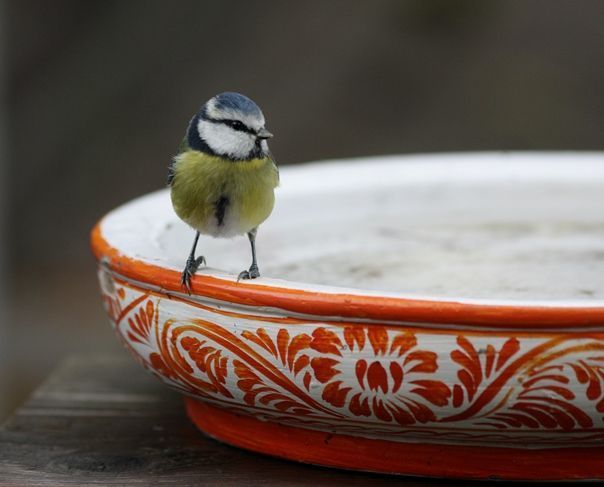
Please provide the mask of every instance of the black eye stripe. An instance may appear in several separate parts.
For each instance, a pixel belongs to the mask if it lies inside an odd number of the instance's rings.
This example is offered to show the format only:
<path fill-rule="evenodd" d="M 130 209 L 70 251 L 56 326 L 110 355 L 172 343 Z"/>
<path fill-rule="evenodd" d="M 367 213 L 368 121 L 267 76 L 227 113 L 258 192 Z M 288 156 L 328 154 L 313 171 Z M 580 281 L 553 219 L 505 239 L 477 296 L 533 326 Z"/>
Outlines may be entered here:
<path fill-rule="evenodd" d="M 256 131 L 248 127 L 242 122 L 238 120 L 226 119 L 216 119 L 210 118 L 205 112 L 200 115 L 201 119 L 211 123 L 227 125 L 237 131 L 248 133 L 252 135 L 257 135 Z"/>
<path fill-rule="evenodd" d="M 255 135 L 255 132 L 240 121 L 236 120 L 229 120 L 226 119 L 222 120 L 216 120 L 217 123 L 221 123 L 230 127 L 234 129 L 235 130 Z"/>

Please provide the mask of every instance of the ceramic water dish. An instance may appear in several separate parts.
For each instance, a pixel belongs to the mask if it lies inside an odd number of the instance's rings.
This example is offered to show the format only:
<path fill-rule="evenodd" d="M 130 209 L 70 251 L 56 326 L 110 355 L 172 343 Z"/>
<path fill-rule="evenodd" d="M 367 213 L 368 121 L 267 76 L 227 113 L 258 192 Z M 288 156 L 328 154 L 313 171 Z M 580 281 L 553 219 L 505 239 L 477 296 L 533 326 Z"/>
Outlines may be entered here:
<path fill-rule="evenodd" d="M 145 368 L 185 396 L 188 414 L 201 430 L 222 441 L 258 452 L 321 465 L 390 473 L 471 478 L 530 479 L 604 479 L 604 254 L 604 155 L 567 153 L 502 154 L 488 153 L 373 158 L 317 163 L 283 169 L 274 215 L 258 231 L 260 279 L 238 283 L 235 276 L 249 264 L 248 239 L 218 240 L 203 237 L 198 248 L 210 264 L 193 278 L 193 295 L 183 292 L 179 278 L 194 234 L 173 214 L 167 190 L 141 197 L 108 214 L 93 230 L 92 245 L 98 261 L 102 298 L 118 337 Z"/>

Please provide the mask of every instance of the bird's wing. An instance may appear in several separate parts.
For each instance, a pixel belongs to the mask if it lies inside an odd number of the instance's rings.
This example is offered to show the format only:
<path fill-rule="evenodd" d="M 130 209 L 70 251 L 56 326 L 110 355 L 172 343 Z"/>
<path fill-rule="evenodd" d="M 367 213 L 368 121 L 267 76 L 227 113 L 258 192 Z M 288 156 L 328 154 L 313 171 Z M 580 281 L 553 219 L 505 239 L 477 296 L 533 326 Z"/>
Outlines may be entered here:
<path fill-rule="evenodd" d="M 168 167 L 168 172 L 167 183 L 170 187 L 172 183 L 175 176 L 174 163 L 175 165 L 175 158 L 172 158 Z M 189 149 L 187 137 L 185 134 L 179 146 L 178 151 L 179 154 Z"/>
<path fill-rule="evenodd" d="M 280 181 L 279 171 L 277 163 L 273 155 L 269 149 L 268 156 L 272 163 L 275 171 L 276 172 L 277 184 L 278 185 Z"/>
<path fill-rule="evenodd" d="M 185 134 L 178 148 L 178 152 L 180 153 L 190 149 L 188 142 L 188 139 L 186 134 Z"/>

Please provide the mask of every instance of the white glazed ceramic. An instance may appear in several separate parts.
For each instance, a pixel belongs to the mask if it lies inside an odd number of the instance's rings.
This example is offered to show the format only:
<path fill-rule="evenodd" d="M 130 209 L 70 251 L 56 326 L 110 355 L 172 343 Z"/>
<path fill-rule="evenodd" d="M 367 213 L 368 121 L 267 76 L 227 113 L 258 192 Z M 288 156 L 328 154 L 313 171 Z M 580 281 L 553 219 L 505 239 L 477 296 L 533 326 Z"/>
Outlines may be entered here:
<path fill-rule="evenodd" d="M 250 264 L 247 239 L 222 240 L 202 239 L 199 247 L 210 265 L 195 275 L 191 297 L 180 286 L 180 274 L 194 234 L 172 213 L 167 190 L 144 196 L 108 214 L 93 231 L 93 248 L 98 259 L 103 299 L 119 338 L 142 364 L 170 386 L 187 394 L 189 415 L 203 430 L 225 441 L 259 451 L 315 463 L 388 472 L 485 478 L 601 478 L 604 470 L 587 461 L 602 454 L 604 407 L 604 156 L 600 154 L 465 154 L 374 158 L 313 164 L 283 169 L 275 213 L 257 234 L 262 279 L 236 283 L 236 274 Z M 523 464 L 505 465 L 502 455 L 521 455 Z M 448 458 L 437 465 L 423 461 L 444 455 Z"/>

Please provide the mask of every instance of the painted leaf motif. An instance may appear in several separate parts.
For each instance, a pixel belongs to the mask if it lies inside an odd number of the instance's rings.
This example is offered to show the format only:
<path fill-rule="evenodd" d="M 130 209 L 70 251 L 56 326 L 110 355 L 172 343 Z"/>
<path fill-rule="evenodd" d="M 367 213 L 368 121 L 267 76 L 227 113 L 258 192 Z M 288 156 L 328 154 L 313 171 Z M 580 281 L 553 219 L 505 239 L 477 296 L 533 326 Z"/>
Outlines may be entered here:
<path fill-rule="evenodd" d="M 186 336 L 181 339 L 181 344 L 183 348 L 199 370 L 206 375 L 210 383 L 223 395 L 227 397 L 233 397 L 230 391 L 225 387 L 228 359 L 222 356 L 222 351 L 213 346 L 207 344 L 205 340 L 203 341 L 193 337 Z"/>
<path fill-rule="evenodd" d="M 311 412 L 307 406 L 297 401 L 273 387 L 269 385 L 245 363 L 239 360 L 233 360 L 233 364 L 235 373 L 239 379 L 237 383 L 238 388 L 244 393 L 243 401 L 250 406 L 255 406 L 257 402 L 264 405 L 273 407 L 282 412 L 290 411 L 295 409 L 298 414 L 306 415 Z"/>
<path fill-rule="evenodd" d="M 594 426 L 592 418 L 573 403 L 577 396 L 570 387 L 571 382 L 565 371 L 570 369 L 574 374 L 579 384 L 585 385 L 585 396 L 592 401 L 598 401 L 602 395 L 602 377 L 600 365 L 596 362 L 592 363 L 589 359 L 548 365 L 530 369 L 528 375 L 529 379 L 522 381 L 522 390 L 518 395 L 517 400 L 504 409 L 489 416 L 487 421 L 481 423 L 501 429 L 514 428 L 545 429 L 559 429 L 570 431 L 579 428 L 591 428 Z"/>
<path fill-rule="evenodd" d="M 269 335 L 264 328 L 258 328 L 255 333 L 248 330 L 244 330 L 241 335 L 244 338 L 254 343 L 268 352 L 275 357 L 278 357 L 277 349 L 275 345 Z"/>
<path fill-rule="evenodd" d="M 518 339 L 514 338 L 509 338 L 504 344 L 499 352 L 497 361 L 496 370 L 499 371 L 509 360 L 512 357 L 519 351 L 520 345 Z"/>
<path fill-rule="evenodd" d="M 323 328 L 316 328 L 312 334 L 312 340 L 310 344 L 311 348 L 319 352 L 326 354 L 332 354 L 341 356 L 340 348 L 341 350 L 342 344 L 337 334 L 330 330 Z"/>
<path fill-rule="evenodd" d="M 416 420 L 420 423 L 424 423 L 436 421 L 436 417 L 433 411 L 428 407 L 426 405 L 416 401 L 407 401 L 407 405 L 409 410 Z"/>
<path fill-rule="evenodd" d="M 311 339 L 308 335 L 304 334 L 299 334 L 294 337 L 289 344 L 287 350 L 287 363 L 290 370 L 297 369 L 294 373 L 297 374 L 308 362 L 308 356 L 304 355 L 306 358 L 306 364 L 302 365 L 303 363 L 297 357 L 299 352 L 307 349 L 310 345 Z"/>
<path fill-rule="evenodd" d="M 457 373 L 459 383 L 453 386 L 452 397 L 452 404 L 456 409 L 462 406 L 465 397 L 469 403 L 474 401 L 480 388 L 485 380 L 493 378 L 495 373 L 501 370 L 520 349 L 518 340 L 513 337 L 505 341 L 498 352 L 490 343 L 479 353 L 471 341 L 464 336 L 457 336 L 457 343 L 459 348 L 452 351 L 450 355 L 453 362 L 457 363 L 460 367 Z"/>
<path fill-rule="evenodd" d="M 329 358 L 320 357 L 316 357 L 311 360 L 311 366 L 318 381 L 322 383 L 326 383 L 332 378 L 340 372 L 334 367 L 339 364 L 340 361 Z"/>
<path fill-rule="evenodd" d="M 604 387 L 602 383 L 604 382 L 604 356 L 591 356 L 584 360 L 580 360 L 574 363 L 572 362 L 567 363 L 572 369 L 578 382 L 582 384 L 588 384 L 585 393 L 588 400 L 596 402 L 596 410 L 600 413 L 604 413 Z"/>
<path fill-rule="evenodd" d="M 411 367 L 408 371 L 408 373 L 419 372 L 427 372 L 432 373 L 436 371 L 437 367 L 436 361 L 437 355 L 431 351 L 423 351 L 414 351 L 408 354 L 407 355 L 404 361 L 404 365 L 410 365 Z"/>
<path fill-rule="evenodd" d="M 132 341 L 145 344 L 149 344 L 149 335 L 154 321 L 155 309 L 152 301 L 148 300 L 143 308 L 142 305 L 134 315 L 134 317 L 128 319 L 128 323 L 130 331 L 126 332 L 128 336 Z"/>
<path fill-rule="evenodd" d="M 374 353 L 376 356 L 385 354 L 388 348 L 389 338 L 388 334 L 385 328 L 381 326 L 371 326 L 367 328 L 367 336 L 368 338 Z"/>
<path fill-rule="evenodd" d="M 412 384 L 417 387 L 412 388 L 410 392 L 421 396 L 433 404 L 441 407 L 447 405 L 451 396 L 451 391 L 448 386 L 441 381 L 424 379 L 425 380 L 413 380 Z"/>
<path fill-rule="evenodd" d="M 399 357 L 405 354 L 417 345 L 417 340 L 415 336 L 411 333 L 403 333 L 395 336 L 392 342 L 390 349 L 390 355 L 395 354 Z"/>
<path fill-rule="evenodd" d="M 348 393 L 351 389 L 351 387 L 344 387 L 342 381 L 333 381 L 326 386 L 323 390 L 322 397 L 323 399 L 334 406 L 339 407 L 343 407 Z"/>
<path fill-rule="evenodd" d="M 366 417 L 371 415 L 371 410 L 369 405 L 369 401 L 368 397 L 362 397 L 362 393 L 357 393 L 352 396 L 349 406 L 350 411 L 356 416 L 366 416 Z"/>
<path fill-rule="evenodd" d="M 350 351 L 354 351 L 355 349 L 359 351 L 363 350 L 365 343 L 365 330 L 360 326 L 354 326 L 350 327 L 346 327 L 343 332 L 345 341 Z"/>
<path fill-rule="evenodd" d="M 369 388 L 373 391 L 381 390 L 384 394 L 388 392 L 388 376 L 384 368 L 381 363 L 376 361 L 372 363 L 369 367 L 367 371 L 367 380 Z"/>
<path fill-rule="evenodd" d="M 304 354 L 297 358 L 295 362 L 294 361 L 293 371 L 294 375 L 298 375 L 298 373 L 309 365 L 310 361 L 310 360 L 309 356 Z"/>
<path fill-rule="evenodd" d="M 159 374 L 168 377 L 174 377 L 174 374 L 170 368 L 166 366 L 166 364 L 158 353 L 152 352 L 149 357 L 151 365 Z"/>
<path fill-rule="evenodd" d="M 285 366 L 287 359 L 288 346 L 290 339 L 289 334 L 286 329 L 283 328 L 278 331 L 277 337 L 277 346 L 279 353 L 280 360 Z"/>

